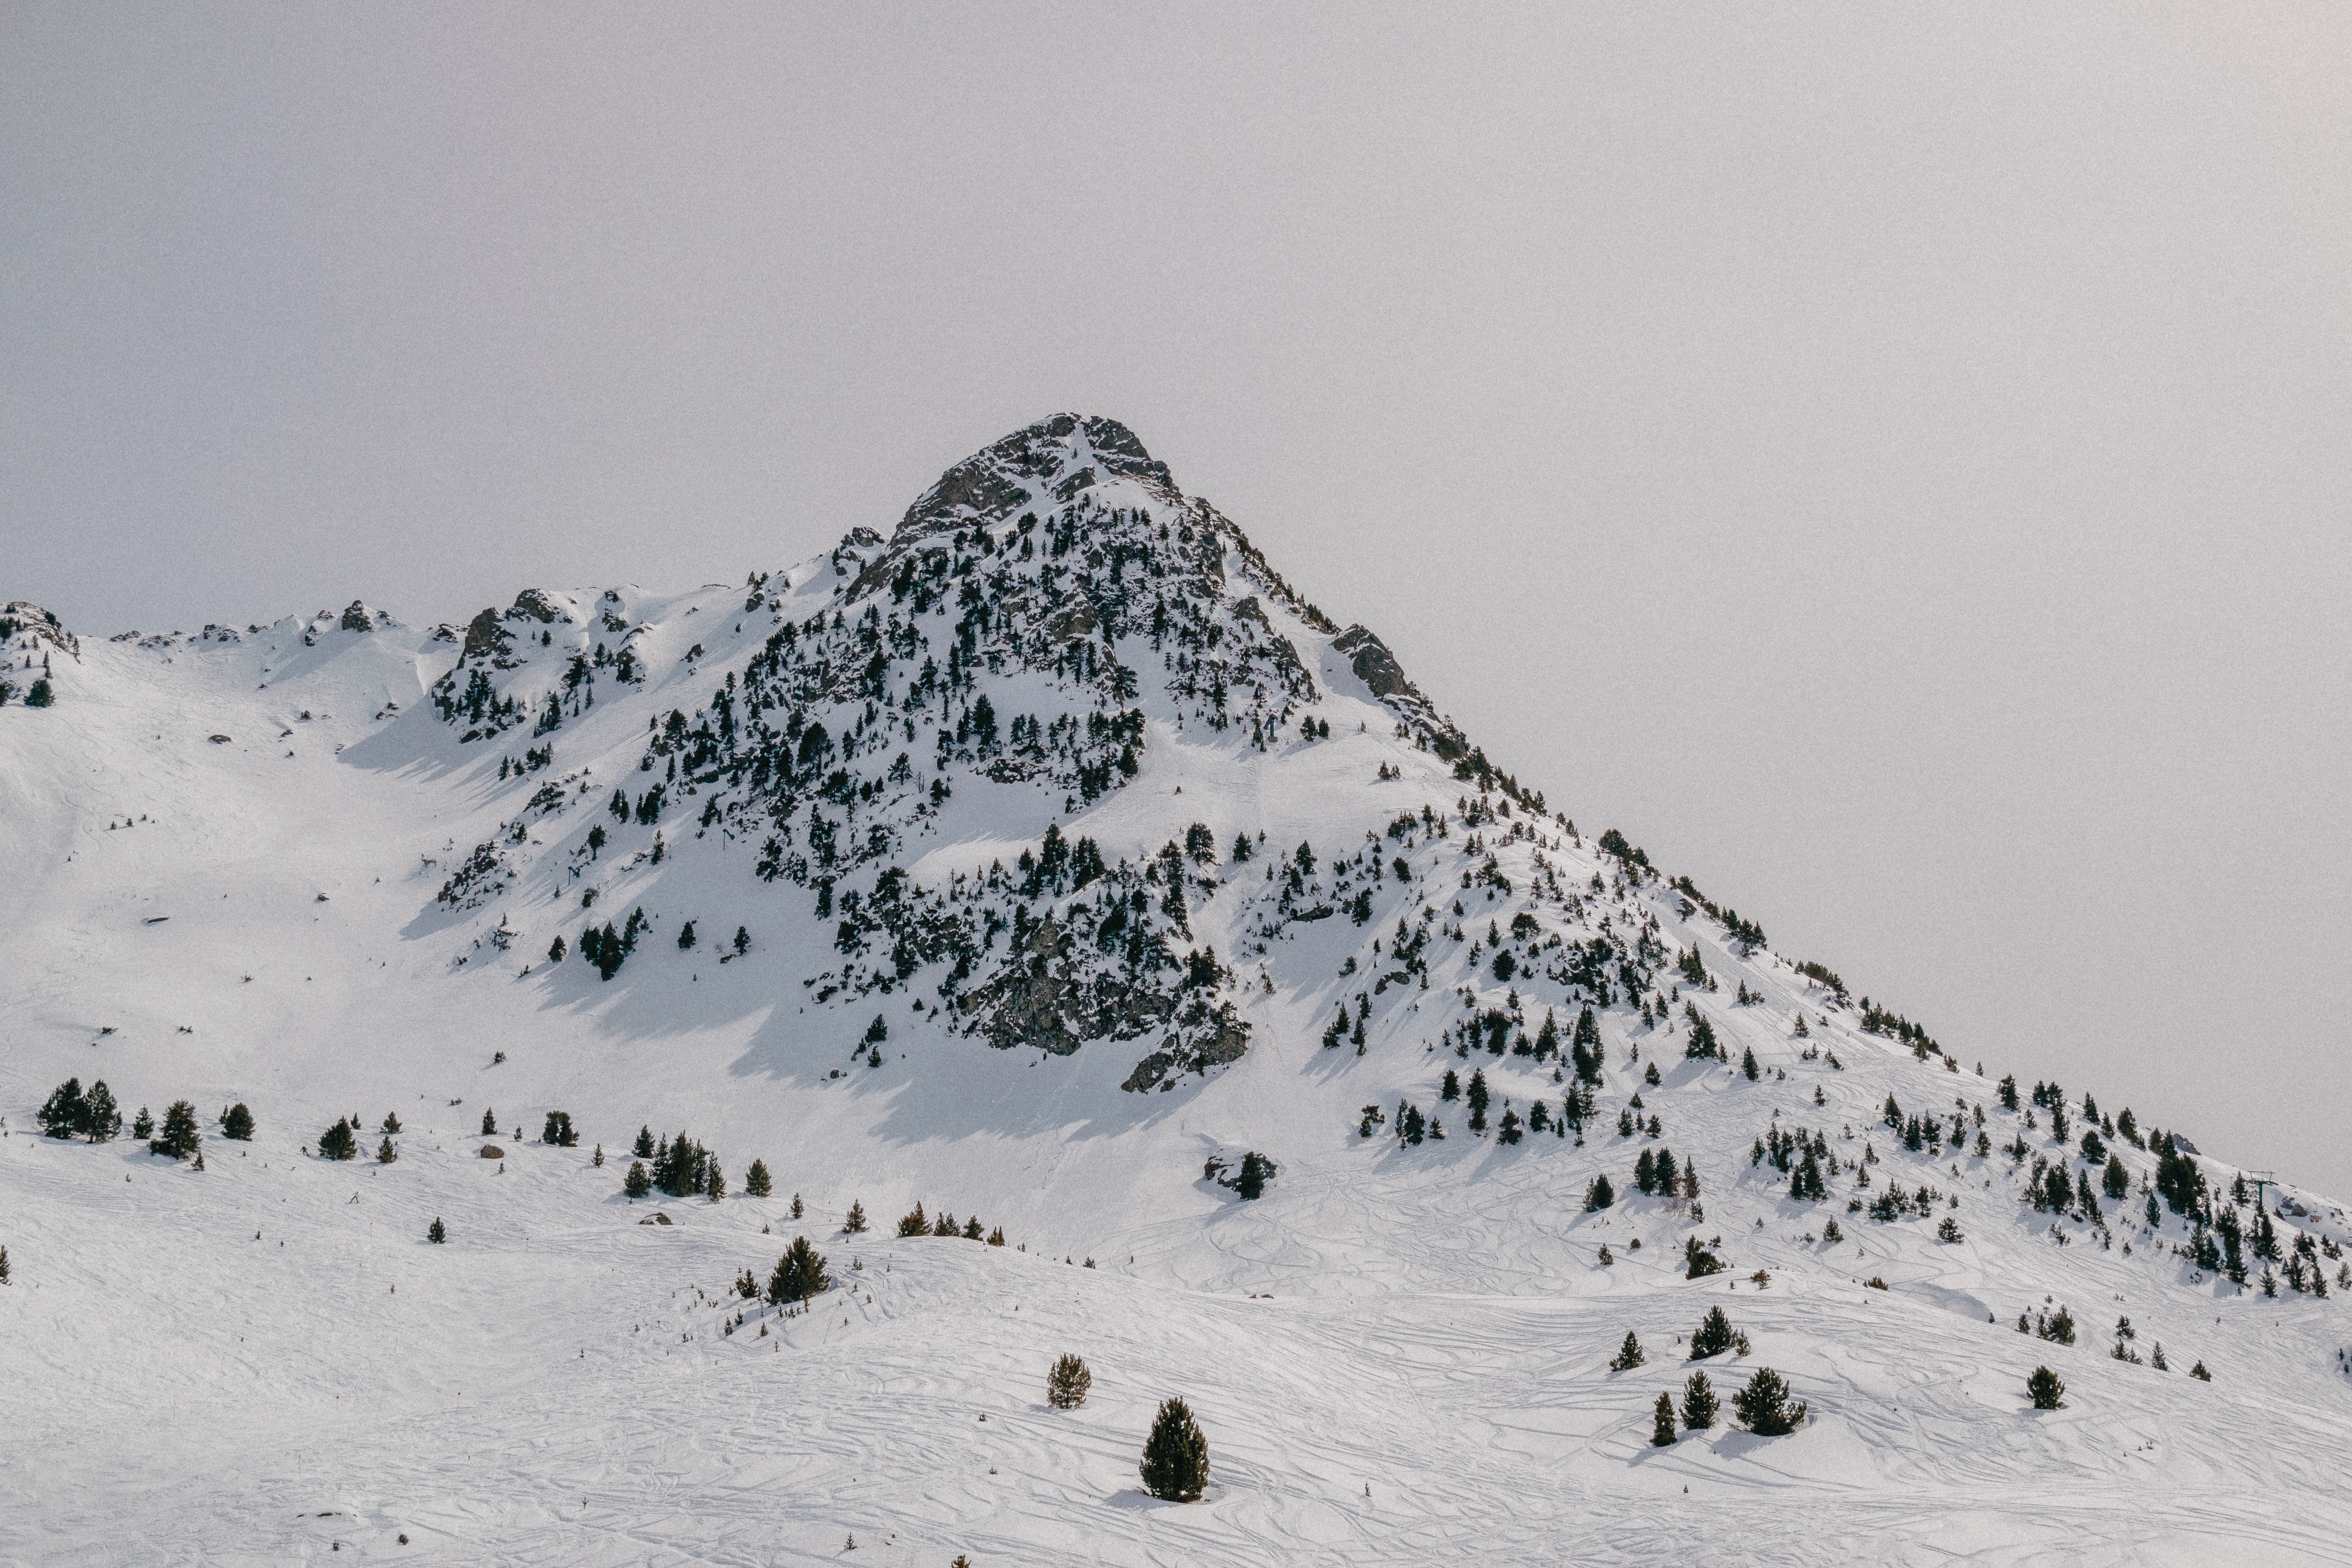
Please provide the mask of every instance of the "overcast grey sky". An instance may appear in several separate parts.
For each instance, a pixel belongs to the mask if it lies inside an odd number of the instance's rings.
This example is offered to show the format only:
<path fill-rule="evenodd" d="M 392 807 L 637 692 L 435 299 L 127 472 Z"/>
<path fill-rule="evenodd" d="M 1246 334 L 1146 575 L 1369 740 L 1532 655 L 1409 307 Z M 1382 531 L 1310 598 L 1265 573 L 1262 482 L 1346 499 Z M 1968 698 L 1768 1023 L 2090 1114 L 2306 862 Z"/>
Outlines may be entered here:
<path fill-rule="evenodd" d="M 457 618 L 533 583 L 692 584 L 805 557 L 856 524 L 887 527 L 940 468 L 1008 429 L 1065 407 L 1121 417 L 1335 616 L 1372 625 L 1470 733 L 1590 830 L 1609 825 L 1993 1072 L 2056 1078 L 2241 1160 L 2352 1196 L 2345 944 L 2352 925 L 2346 473 L 2352 440 L 2352 14 L 2341 6 L 1746 5 L 602 6 L 562 5 L 0 6 L 0 595 L 44 602 L 85 632 L 239 623 L 369 598 L 415 621 Z"/>

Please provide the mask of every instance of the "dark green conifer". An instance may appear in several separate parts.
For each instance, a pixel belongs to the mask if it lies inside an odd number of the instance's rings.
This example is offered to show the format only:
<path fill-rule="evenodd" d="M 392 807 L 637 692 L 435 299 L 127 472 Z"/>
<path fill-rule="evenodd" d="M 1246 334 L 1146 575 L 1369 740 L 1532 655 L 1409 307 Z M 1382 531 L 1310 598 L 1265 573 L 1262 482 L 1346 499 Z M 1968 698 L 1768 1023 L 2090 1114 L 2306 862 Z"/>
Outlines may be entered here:
<path fill-rule="evenodd" d="M 192 1104 L 184 1100 L 174 1101 L 167 1110 L 161 1133 L 150 1145 L 152 1152 L 179 1158 L 200 1156 L 200 1140 L 195 1111 Z"/>
<path fill-rule="evenodd" d="M 1200 1499 L 1209 1478 L 1210 1463 L 1205 1438 L 1182 1398 L 1170 1398 L 1160 1405 L 1146 1444 L 1139 1469 L 1146 1491 L 1162 1500 L 1188 1502 Z"/>
<path fill-rule="evenodd" d="M 825 1259 L 813 1248 L 805 1237 L 798 1237 L 780 1259 L 768 1285 L 768 1300 L 772 1305 L 783 1306 L 803 1302 L 831 1288 Z"/>
<path fill-rule="evenodd" d="M 1759 1077 L 1759 1068 L 1751 1047 L 1743 1049 L 1741 1070 L 1744 1077 L 1750 1081 L 1757 1081 Z"/>
<path fill-rule="evenodd" d="M 848 1235 L 863 1234 L 868 1227 L 868 1222 L 861 1202 L 855 1199 L 845 1219 L 844 1230 Z M 798 1217 L 798 1197 L 795 1201 L 795 1217 Z"/>
<path fill-rule="evenodd" d="M 1629 1330 L 1620 1350 L 1609 1363 L 1610 1370 L 1617 1372 L 1631 1370 L 1644 1364 L 1646 1357 L 1634 1331 Z"/>
<path fill-rule="evenodd" d="M 483 1114 L 480 1129 L 480 1135 L 487 1137 L 495 1135 L 498 1131 L 494 1110 L 487 1108 Z"/>
<path fill-rule="evenodd" d="M 772 1184 L 770 1173 L 762 1160 L 755 1159 L 746 1173 L 745 1190 L 749 1195 L 757 1198 L 765 1198 L 771 1195 Z"/>
<path fill-rule="evenodd" d="M 1710 1309 L 1691 1338 L 1688 1359 L 1696 1361 L 1724 1353 L 1732 1348 L 1736 1333 L 1722 1309 L 1718 1306 Z"/>
<path fill-rule="evenodd" d="M 2027 1379 L 2027 1389 L 2033 1407 L 2042 1410 L 2053 1410 L 2063 1408 L 2063 1384 L 2054 1372 L 2044 1365 L 2037 1368 Z"/>
<path fill-rule="evenodd" d="M 1733 1405 L 1740 1425 L 1759 1436 L 1773 1436 L 1791 1434 L 1804 1420 L 1807 1409 L 1805 1403 L 1790 1403 L 1787 1382 L 1769 1367 L 1759 1368 L 1746 1386 L 1733 1396 Z"/>
<path fill-rule="evenodd" d="M 386 1135 L 381 1141 L 376 1155 L 377 1163 L 387 1164 L 396 1162 L 397 1152 L 390 1138 Z"/>
<path fill-rule="evenodd" d="M 1084 1405 L 1091 1386 L 1091 1373 L 1082 1359 L 1074 1354 L 1066 1353 L 1058 1358 L 1049 1373 L 1047 1392 L 1049 1405 L 1055 1409 L 1074 1409 Z"/>
<path fill-rule="evenodd" d="M 1676 1440 L 1675 1420 L 1672 1397 L 1669 1394 L 1662 1392 L 1658 1394 L 1654 1413 L 1654 1429 L 1651 1443 L 1656 1447 L 1672 1446 Z"/>
<path fill-rule="evenodd" d="M 427 1239 L 431 1244 L 445 1244 L 446 1239 L 446 1231 L 442 1220 L 437 1215 L 432 1222 L 427 1230 Z"/>
<path fill-rule="evenodd" d="M 632 1152 L 635 1158 L 642 1160 L 653 1158 L 655 1152 L 655 1139 L 648 1127 L 641 1126 L 641 1130 L 636 1138 Z"/>
<path fill-rule="evenodd" d="M 651 1178 L 645 1165 L 634 1160 L 625 1176 L 625 1194 L 633 1200 L 644 1198 L 649 1194 L 652 1189 Z"/>
<path fill-rule="evenodd" d="M 1692 1372 L 1686 1382 L 1681 1410 L 1684 1426 L 1691 1431 L 1713 1428 L 1718 1415 L 1718 1402 L 1704 1370 Z"/>

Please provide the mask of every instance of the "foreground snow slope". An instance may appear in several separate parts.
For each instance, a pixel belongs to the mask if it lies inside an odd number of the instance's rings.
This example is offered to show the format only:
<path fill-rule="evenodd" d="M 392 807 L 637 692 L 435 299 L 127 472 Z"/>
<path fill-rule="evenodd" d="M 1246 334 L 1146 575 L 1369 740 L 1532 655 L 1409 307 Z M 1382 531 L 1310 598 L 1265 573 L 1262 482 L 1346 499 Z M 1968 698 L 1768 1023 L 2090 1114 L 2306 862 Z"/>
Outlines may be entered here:
<path fill-rule="evenodd" d="M 8 1247 L 0 1561 L 282 1562 L 349 1552 L 454 1563 L 815 1562 L 1024 1563 L 1568 1561 L 2344 1561 L 2350 1516 L 2332 1477 L 2352 1431 L 2335 1294 L 2238 1287 L 2195 1258 L 2192 1219 L 2258 1221 L 2220 1159 L 2196 1160 L 2205 1195 L 2147 1223 L 2155 1139 L 2106 1135 L 2131 1190 L 2055 1209 L 2020 1199 L 2050 1163 L 2096 1187 L 2104 1169 L 2050 1120 L 1844 993 L 1491 768 L 1360 630 L 1330 624 L 1115 424 L 1058 418 L 953 468 L 896 531 L 736 587 L 535 593 L 461 629 L 412 630 L 365 606 L 267 627 L 79 640 L 11 607 L 8 680 L 48 668 L 55 705 L 0 707 L 0 1241 Z M 1686 1373 L 1676 1342 L 1719 1303 L 1751 1342 L 1709 1368 L 1726 1396 L 1759 1364 L 1789 1376 L 1812 1419 L 1789 1438 L 1711 1432 L 1650 1447 L 1650 1405 Z M 67 1076 L 107 1081 L 126 1112 L 189 1099 L 204 1117 L 205 1168 L 32 1130 L 34 1112 Z M 1188 1397 L 1213 1445 L 1209 1499 L 1183 1507 L 1143 1497 L 1134 1464 L 1157 1400 Z M 709 1145 L 731 1195 L 628 1202 L 619 1187 L 639 1127 Z M 839 1286 L 789 1320 L 727 1293 L 806 1233 Z M 2332 1287 L 2343 1216 L 2311 1194 L 2269 1192 L 2283 1259 L 2304 1233 Z M 1005 1247 L 885 1236 L 916 1201 L 1005 1230 Z M 1666 1147 L 1702 1178 L 1697 1204 L 1634 1191 L 1635 1159 Z M 1202 1171 L 1255 1148 L 1280 1163 L 1265 1198 L 1244 1204 Z M 1756 1144 L 1802 1129 L 1827 1175 L 1817 1202 Z M 1083 1410 L 1044 1406 L 1045 1368 L 1073 1350 L 1097 1373 Z M 1587 1005 L 1601 1042 L 1588 1109 L 1564 1055 Z M 603 979 L 579 942 L 636 911 L 626 960 Z M 1446 1071 L 1492 1086 L 1486 1134 L 1439 1087 Z M 320 1133 L 346 1115 L 362 1127 L 360 1162 L 316 1159 Z M 1099 849 L 1099 873 L 1053 869 L 1047 827 Z M 2023 1378 L 2046 1363 L 2067 1382 L 2066 1409 L 2031 1411 Z M 2063 1303 L 2079 1328 L 2071 1347 L 2017 1331 Z M 1881 1119 L 1888 1096 L 1937 1135 L 1914 1151 Z M 1726 1272 L 1685 1279 L 1688 1239 L 1713 1242 Z M 232 1101 L 259 1121 L 249 1144 L 214 1125 Z M 570 1112 L 577 1148 L 537 1141 L 549 1110 Z M 1397 1138 L 1404 1101 L 1446 1136 Z M 772 1197 L 741 1195 L 753 1158 L 774 1173 Z M 1628 1329 L 1650 1364 L 1608 1370 Z M 2112 1128 L 2130 1086 L 2094 1086 Z M 369 1161 L 393 1112 L 398 1161 Z M 880 1231 L 840 1233 L 854 1201 Z M 1690 1057 L 1696 1018 L 1724 1049 Z M 1585 1212 L 1595 1175 L 1622 1201 Z"/>

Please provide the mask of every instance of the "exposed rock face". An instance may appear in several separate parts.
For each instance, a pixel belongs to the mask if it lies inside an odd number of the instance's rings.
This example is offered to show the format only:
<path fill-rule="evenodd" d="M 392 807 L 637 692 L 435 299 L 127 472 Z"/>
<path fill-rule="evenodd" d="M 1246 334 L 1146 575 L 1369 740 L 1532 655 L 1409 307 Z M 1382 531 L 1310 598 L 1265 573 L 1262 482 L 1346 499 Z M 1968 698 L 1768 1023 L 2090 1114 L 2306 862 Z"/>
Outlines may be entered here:
<path fill-rule="evenodd" d="M 26 601 L 11 601 L 0 612 L 0 641 L 23 634 L 48 643 L 60 651 L 76 658 L 79 653 L 79 640 L 67 630 L 54 615 L 38 605 Z"/>
<path fill-rule="evenodd" d="M 1421 695 L 1409 680 L 1395 658 L 1376 635 L 1358 624 L 1339 635 L 1333 642 L 1334 650 L 1349 657 L 1352 671 L 1377 696 L 1385 698 L 1405 694 L 1417 699 Z"/>
<path fill-rule="evenodd" d="M 494 608 L 486 608 L 476 615 L 468 625 L 465 637 L 461 658 L 467 659 L 492 656 L 501 651 L 505 645 L 501 640 L 509 636 L 500 625 L 499 613 Z"/>
<path fill-rule="evenodd" d="M 527 618 L 543 625 L 570 621 L 570 616 L 541 590 L 531 588 L 523 590 L 505 616 L 505 619 L 520 621 Z"/>

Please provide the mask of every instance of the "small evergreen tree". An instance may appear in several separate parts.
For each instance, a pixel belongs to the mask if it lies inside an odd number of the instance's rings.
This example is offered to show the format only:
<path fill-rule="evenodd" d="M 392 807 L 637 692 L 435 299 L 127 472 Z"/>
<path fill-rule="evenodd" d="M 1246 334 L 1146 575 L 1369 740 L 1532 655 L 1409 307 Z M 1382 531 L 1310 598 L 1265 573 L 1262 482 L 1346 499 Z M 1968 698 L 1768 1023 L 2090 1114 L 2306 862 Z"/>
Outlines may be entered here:
<path fill-rule="evenodd" d="M 854 1200 L 845 1217 L 844 1229 L 846 1234 L 856 1235 L 865 1233 L 868 1227 L 868 1222 L 861 1202 Z M 795 1197 L 795 1217 L 798 1217 L 799 1199 Z"/>
<path fill-rule="evenodd" d="M 1485 1131 L 1486 1125 L 1486 1114 L 1490 1101 L 1490 1092 L 1482 1069 L 1474 1071 L 1466 1090 L 1466 1098 L 1471 1112 L 1469 1125 L 1474 1132 Z"/>
<path fill-rule="evenodd" d="M 1204 1436 L 1182 1398 L 1170 1398 L 1160 1404 L 1146 1444 L 1139 1471 L 1149 1494 L 1163 1500 L 1187 1502 L 1197 1500 L 1204 1490 L 1211 1468 Z"/>
<path fill-rule="evenodd" d="M 1772 1368 L 1759 1368 L 1746 1386 L 1733 1396 L 1734 1408 L 1740 1424 L 1759 1436 L 1772 1436 L 1789 1435 L 1805 1419 L 1807 1405 L 1789 1402 L 1790 1390 L 1785 1381 Z"/>
<path fill-rule="evenodd" d="M 53 700 L 53 692 L 50 681 L 46 676 L 36 679 L 29 689 L 25 700 L 27 706 L 38 709 L 49 707 Z"/>
<path fill-rule="evenodd" d="M 625 1176 L 625 1194 L 632 1200 L 646 1198 L 652 1191 L 652 1182 L 645 1165 L 641 1162 L 633 1161 Z"/>
<path fill-rule="evenodd" d="M 60 1140 L 71 1138 L 83 1123 L 86 1114 L 85 1101 L 78 1078 L 71 1078 L 54 1090 L 37 1115 L 37 1123 L 46 1136 Z"/>
<path fill-rule="evenodd" d="M 109 1142 L 121 1129 L 121 1118 L 114 1098 L 104 1081 L 99 1080 L 93 1083 L 85 1102 L 82 1129 L 92 1142 Z"/>
<path fill-rule="evenodd" d="M 487 1137 L 495 1135 L 498 1131 L 494 1110 L 486 1108 L 483 1116 L 480 1130 L 480 1135 Z"/>
<path fill-rule="evenodd" d="M 803 1217 L 804 1208 L 801 1195 L 795 1193 L 793 1197 L 790 1210 L 791 1217 L 797 1219 Z M 860 1217 L 862 1221 L 862 1212 Z"/>
<path fill-rule="evenodd" d="M 2044 1365 L 2037 1368 L 2027 1379 L 2027 1388 L 2033 1408 L 2041 1410 L 2053 1410 L 2063 1408 L 2063 1384 L 2054 1372 Z"/>
<path fill-rule="evenodd" d="M 731 944 L 735 953 L 739 958 L 747 952 L 750 941 L 747 927 L 740 925 Z"/>
<path fill-rule="evenodd" d="M 154 1121 L 147 1108 L 142 1106 L 134 1120 L 132 1129 L 134 1138 L 140 1141 L 151 1140 L 154 1131 Z"/>
<path fill-rule="evenodd" d="M 1235 1184 L 1235 1192 L 1244 1200 L 1254 1200 L 1262 1196 L 1266 1184 L 1276 1173 L 1275 1162 L 1253 1151 L 1245 1153 Z"/>
<path fill-rule="evenodd" d="M 160 1135 L 150 1143 L 152 1152 L 177 1158 L 200 1157 L 200 1141 L 195 1112 L 192 1104 L 185 1100 L 176 1100 L 167 1110 Z"/>
<path fill-rule="evenodd" d="M 560 932 L 554 938 L 548 952 L 548 957 L 551 962 L 560 963 L 564 961 L 568 954 L 567 945 L 564 938 Z"/>
<path fill-rule="evenodd" d="M 381 1126 L 381 1131 L 385 1134 L 400 1134 L 404 1130 L 396 1113 L 387 1113 Z"/>
<path fill-rule="evenodd" d="M 1695 1361 L 1723 1353 L 1730 1350 L 1734 1342 L 1734 1331 L 1722 1309 L 1718 1306 L 1710 1309 L 1691 1338 L 1688 1359 Z"/>
<path fill-rule="evenodd" d="M 726 1194 L 727 1188 L 721 1167 L 714 1158 L 709 1163 L 703 1194 L 709 1202 L 715 1204 L 722 1201 Z"/>
<path fill-rule="evenodd" d="M 443 1221 L 437 1216 L 430 1224 L 426 1234 L 428 1241 L 433 1244 L 446 1244 L 446 1233 Z"/>
<path fill-rule="evenodd" d="M 825 1259 L 813 1248 L 805 1237 L 798 1237 L 780 1259 L 768 1286 L 768 1300 L 772 1305 L 785 1306 L 805 1301 L 831 1288 Z"/>
<path fill-rule="evenodd" d="M 632 1151 L 633 1157 L 641 1160 L 651 1159 L 655 1153 L 655 1139 L 648 1127 L 642 1126 Z"/>
<path fill-rule="evenodd" d="M 1714 1427 L 1718 1413 L 1718 1403 L 1706 1374 L 1703 1370 L 1694 1372 L 1686 1381 L 1682 1407 L 1682 1422 L 1687 1430 L 1705 1430 Z"/>
<path fill-rule="evenodd" d="M 1675 1419 L 1671 1394 L 1662 1392 L 1658 1394 L 1654 1413 L 1654 1428 L 1651 1443 L 1656 1447 L 1672 1446 L 1676 1440 Z"/>
<path fill-rule="evenodd" d="M 1612 1206 L 1615 1195 L 1612 1187 L 1605 1174 L 1598 1175 L 1589 1184 L 1583 1205 L 1584 1212 L 1591 1213 Z"/>
<path fill-rule="evenodd" d="M 2211 1375 L 2200 1359 L 2193 1364 L 2188 1375 L 2193 1378 L 2209 1383 L 2212 1381 Z"/>
<path fill-rule="evenodd" d="M 1644 1364 L 1646 1357 L 1634 1331 L 1629 1330 L 1620 1350 L 1608 1364 L 1612 1372 L 1621 1372 L 1633 1369 Z"/>
<path fill-rule="evenodd" d="M 0 1245 L 0 1285 L 5 1285 L 11 1282 L 12 1270 L 5 1245 Z"/>
<path fill-rule="evenodd" d="M 1058 1409 L 1075 1409 L 1084 1405 L 1090 1390 L 1092 1374 L 1083 1360 L 1076 1355 L 1066 1353 L 1059 1357 L 1049 1373 L 1047 1394 L 1049 1405 Z"/>
<path fill-rule="evenodd" d="M 770 1174 L 762 1160 L 755 1159 L 748 1169 L 746 1175 L 745 1189 L 748 1194 L 756 1198 L 765 1198 L 771 1195 L 772 1186 Z"/>
<path fill-rule="evenodd" d="M 317 1143 L 320 1158 L 340 1161 L 348 1161 L 356 1158 L 357 1147 L 355 1138 L 348 1119 L 341 1119 L 321 1134 Z"/>
<path fill-rule="evenodd" d="M 397 1152 L 390 1138 L 386 1136 L 382 1139 L 376 1156 L 377 1163 L 387 1164 L 396 1162 Z"/>
<path fill-rule="evenodd" d="M 1717 1256 L 1701 1245 L 1695 1235 L 1685 1239 L 1685 1279 L 1693 1279 L 1707 1277 L 1721 1271 L 1724 1266 Z M 1720 1319 L 1722 1315 L 1720 1308 L 1713 1310 L 1711 1319 Z"/>
<path fill-rule="evenodd" d="M 1759 1068 L 1751 1047 L 1744 1048 L 1741 1063 L 1741 1070 L 1745 1078 L 1751 1082 L 1759 1079 Z"/>
<path fill-rule="evenodd" d="M 688 921 L 681 926 L 676 944 L 681 951 L 691 950 L 696 946 L 695 921 Z"/>
<path fill-rule="evenodd" d="M 929 1235 L 930 1224 L 919 1199 L 914 1208 L 902 1217 L 898 1226 L 898 1235 L 903 1238 L 924 1237 Z"/>

